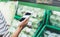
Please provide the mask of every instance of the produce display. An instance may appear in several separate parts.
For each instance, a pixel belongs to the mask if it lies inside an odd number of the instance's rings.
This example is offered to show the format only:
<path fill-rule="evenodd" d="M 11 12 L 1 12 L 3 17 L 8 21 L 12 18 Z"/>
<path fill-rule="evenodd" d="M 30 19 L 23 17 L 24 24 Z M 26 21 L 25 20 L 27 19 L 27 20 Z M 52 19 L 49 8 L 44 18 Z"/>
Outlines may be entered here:
<path fill-rule="evenodd" d="M 53 26 L 60 28 L 60 12 L 58 11 L 52 11 L 52 15 L 50 17 L 50 22 L 52 23 L 52 27 Z M 57 34 L 60 32 L 57 33 L 47 30 L 45 31 L 44 32 L 44 37 L 60 37 L 60 34 Z"/>
<path fill-rule="evenodd" d="M 32 37 L 34 34 L 39 25 L 37 24 L 41 21 L 42 21 L 44 15 L 45 9 L 37 8 L 23 5 L 18 5 L 18 2 L 0 2 L 0 10 L 3 14 L 8 24 L 11 25 L 9 29 L 9 31 L 12 35 L 13 31 L 14 33 L 17 27 L 18 27 L 21 22 L 20 21 L 13 18 L 15 16 L 16 8 L 18 8 L 17 11 L 17 13 L 16 14 L 20 16 L 24 16 L 26 12 L 27 14 L 27 12 L 31 13 L 28 24 L 26 26 L 21 32 L 19 35 L 19 37 Z M 52 15 L 50 17 L 50 21 L 52 24 L 52 25 L 60 28 L 60 12 L 58 11 L 52 11 Z M 45 32 L 44 30 L 44 34 L 43 32 L 44 37 L 60 37 L 60 34 L 52 32 L 48 30 L 46 30 Z M 44 0 L 37 0 L 41 3 L 50 3 L 51 5 L 51 1 L 53 0 L 50 0 L 50 2 L 48 0 L 42 1 Z M 2 7 L 3 7 L 3 8 L 2 9 Z M 8 22 L 8 20 L 9 20 L 9 21 Z"/>
<path fill-rule="evenodd" d="M 47 30 L 45 31 L 44 32 L 44 37 L 60 37 L 60 34 L 52 32 L 48 30 Z"/>
<path fill-rule="evenodd" d="M 25 16 L 23 15 L 27 12 L 30 12 L 31 14 L 30 19 L 29 17 L 29 21 L 27 25 L 21 32 L 19 36 L 20 37 L 32 37 L 33 36 L 35 32 L 38 27 L 38 23 L 43 19 L 44 13 L 45 10 L 43 9 L 32 7 L 21 5 L 18 6 L 17 15 L 21 16 Z M 9 30 L 11 34 L 15 31 L 17 27 L 20 22 L 21 21 L 19 21 L 15 19 L 14 19 L 12 23 L 12 25 Z"/>
<path fill-rule="evenodd" d="M 25 16 L 23 15 L 28 12 L 32 14 L 31 15 L 29 19 L 29 21 L 27 25 L 21 32 L 19 35 L 19 37 L 32 37 L 34 34 L 39 25 L 38 24 L 43 18 L 45 10 L 44 9 L 32 7 L 23 5 L 18 5 L 17 15 L 21 16 Z M 50 18 L 50 22 L 51 22 L 53 26 L 60 27 L 60 13 L 57 11 L 52 11 L 52 14 Z M 9 28 L 9 32 L 12 34 L 16 29 L 20 23 L 20 21 L 15 19 L 13 19 L 11 27 Z M 44 31 L 44 35 L 43 33 L 44 37 L 60 37 L 60 34 L 52 32 L 48 30 Z"/>
<path fill-rule="evenodd" d="M 53 11 L 51 16 L 50 19 L 50 20 L 52 24 L 53 25 L 57 27 L 60 27 L 60 12 L 56 11 Z"/>

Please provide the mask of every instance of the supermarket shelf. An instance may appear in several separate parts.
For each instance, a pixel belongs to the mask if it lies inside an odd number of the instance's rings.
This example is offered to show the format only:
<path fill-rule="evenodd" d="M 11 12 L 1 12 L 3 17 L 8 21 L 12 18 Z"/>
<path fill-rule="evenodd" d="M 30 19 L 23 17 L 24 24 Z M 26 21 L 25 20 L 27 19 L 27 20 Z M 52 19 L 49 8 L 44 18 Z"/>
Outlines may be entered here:
<path fill-rule="evenodd" d="M 31 3 L 27 2 L 23 2 L 19 1 L 19 4 L 28 6 L 40 8 L 48 10 L 59 11 L 60 11 L 60 7 L 54 6 L 47 5 L 41 4 Z"/>
<path fill-rule="evenodd" d="M 43 4 L 32 3 L 19 1 L 19 4 L 29 6 L 40 8 L 49 10 L 60 11 L 60 7 L 47 5 Z M 6 2 L 11 0 L 0 0 L 0 2 L 2 1 Z"/>
<path fill-rule="evenodd" d="M 19 19 L 23 16 L 15 15 L 14 19 L 21 20 Z"/>
<path fill-rule="evenodd" d="M 0 0 L 0 2 L 6 2 L 11 0 Z"/>
<path fill-rule="evenodd" d="M 45 29 L 49 30 L 49 28 L 51 32 L 52 31 L 59 34 L 60 32 L 60 28 L 53 26 L 49 25 L 45 25 L 41 30 L 37 36 L 38 37 L 42 37 L 40 36 L 44 37 L 42 36 L 44 31 L 45 31 Z M 56 31 L 54 31 L 54 30 L 55 30 Z"/>
<path fill-rule="evenodd" d="M 60 1 L 58 0 L 52 0 L 50 4 L 48 3 L 43 3 L 39 2 L 41 3 L 38 2 L 39 4 L 43 4 L 53 6 L 59 6 L 60 8 Z M 33 3 L 37 3 L 37 1 L 38 0 L 17 0 L 19 1 L 28 2 Z"/>
<path fill-rule="evenodd" d="M 47 27 L 52 28 L 56 30 L 60 31 L 60 28 L 55 26 L 47 25 Z"/>
<path fill-rule="evenodd" d="M 46 26 L 47 25 L 43 26 L 41 30 L 37 36 L 37 37 L 41 37 L 44 30 Z"/>

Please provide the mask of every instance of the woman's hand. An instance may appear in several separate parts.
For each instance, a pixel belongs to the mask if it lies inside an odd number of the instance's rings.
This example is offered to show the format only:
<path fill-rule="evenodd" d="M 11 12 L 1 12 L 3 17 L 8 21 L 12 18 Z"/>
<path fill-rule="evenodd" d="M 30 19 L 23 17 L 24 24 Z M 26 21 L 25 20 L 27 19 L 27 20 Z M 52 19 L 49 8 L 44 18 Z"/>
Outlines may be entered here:
<path fill-rule="evenodd" d="M 27 25 L 29 18 L 27 18 L 21 22 L 14 33 L 10 36 L 12 37 L 18 37 L 18 36 L 23 28 Z"/>
<path fill-rule="evenodd" d="M 22 27 L 22 29 L 27 25 L 29 18 L 25 18 L 25 20 L 24 20 L 20 23 L 18 27 Z"/>

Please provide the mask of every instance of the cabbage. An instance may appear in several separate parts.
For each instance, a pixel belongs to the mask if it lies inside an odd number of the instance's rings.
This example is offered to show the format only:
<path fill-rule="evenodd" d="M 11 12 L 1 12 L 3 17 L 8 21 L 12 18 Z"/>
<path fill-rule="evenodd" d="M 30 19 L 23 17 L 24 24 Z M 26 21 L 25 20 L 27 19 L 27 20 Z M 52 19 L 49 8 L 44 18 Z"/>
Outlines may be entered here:
<path fill-rule="evenodd" d="M 60 12 L 57 11 L 53 11 L 53 13 L 50 18 L 50 20 L 52 24 L 53 25 L 59 27 L 60 27 Z"/>
<path fill-rule="evenodd" d="M 44 37 L 60 37 L 60 34 L 54 33 L 55 32 L 51 32 L 47 30 L 45 31 L 44 32 Z"/>

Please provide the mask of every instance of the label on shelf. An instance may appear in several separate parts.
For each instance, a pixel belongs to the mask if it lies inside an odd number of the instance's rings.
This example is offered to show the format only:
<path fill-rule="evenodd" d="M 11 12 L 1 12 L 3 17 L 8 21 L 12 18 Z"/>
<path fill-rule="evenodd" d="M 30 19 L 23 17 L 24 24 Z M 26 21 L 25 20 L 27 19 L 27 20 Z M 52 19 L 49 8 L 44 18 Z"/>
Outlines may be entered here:
<path fill-rule="evenodd" d="M 36 0 L 36 3 L 41 3 L 52 4 L 52 1 L 54 0 Z"/>

